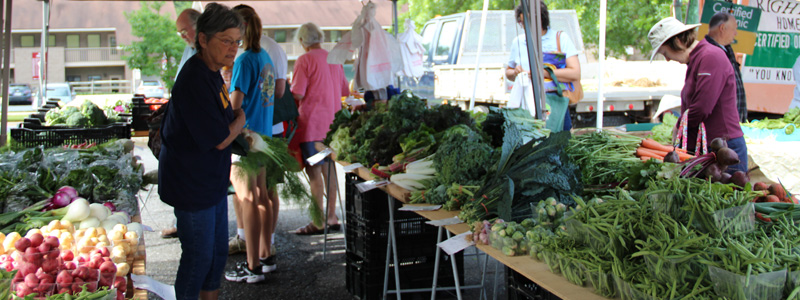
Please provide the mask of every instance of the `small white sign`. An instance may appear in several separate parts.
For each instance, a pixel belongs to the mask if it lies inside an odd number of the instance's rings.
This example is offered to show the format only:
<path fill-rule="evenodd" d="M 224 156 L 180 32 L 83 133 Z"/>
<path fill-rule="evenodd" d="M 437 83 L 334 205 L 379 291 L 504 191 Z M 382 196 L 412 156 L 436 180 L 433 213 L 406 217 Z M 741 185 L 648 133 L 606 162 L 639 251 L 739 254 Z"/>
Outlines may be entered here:
<path fill-rule="evenodd" d="M 442 205 L 402 205 L 404 206 L 398 209 L 401 211 L 434 211 L 440 209 Z"/>
<path fill-rule="evenodd" d="M 454 236 L 447 240 L 437 244 L 439 248 L 446 252 L 449 256 L 457 253 L 465 249 L 470 246 L 474 245 L 474 242 L 470 240 L 467 240 L 467 236 L 471 235 L 473 234 L 468 231 L 461 234 Z"/>
<path fill-rule="evenodd" d="M 372 180 L 364 182 L 363 182 L 356 185 L 357 189 L 362 193 L 366 192 L 379 187 L 387 185 L 390 183 L 388 180 Z"/>
<path fill-rule="evenodd" d="M 349 173 L 350 173 L 359 168 L 363 167 L 363 165 L 359 163 L 355 163 L 343 167 L 344 172 Z"/>
<path fill-rule="evenodd" d="M 332 153 L 332 151 L 329 147 L 315 154 L 307 159 L 307 162 L 312 166 L 316 165 L 322 161 Z"/>
<path fill-rule="evenodd" d="M 163 299 L 168 300 L 175 300 L 176 298 L 174 286 L 165 284 L 158 281 L 148 276 L 142 275 L 131 274 L 131 279 L 133 280 L 133 284 L 134 288 L 140 289 L 144 289 L 154 293 L 159 296 Z"/>
<path fill-rule="evenodd" d="M 427 221 L 426 223 L 430 225 L 437 226 L 444 226 L 457 224 L 464 223 L 457 217 L 453 217 L 451 218 L 436 220 Z"/>
<path fill-rule="evenodd" d="M 142 224 L 141 226 L 142 226 L 143 231 L 152 232 L 154 232 L 154 229 L 151 227 L 147 225 Z"/>

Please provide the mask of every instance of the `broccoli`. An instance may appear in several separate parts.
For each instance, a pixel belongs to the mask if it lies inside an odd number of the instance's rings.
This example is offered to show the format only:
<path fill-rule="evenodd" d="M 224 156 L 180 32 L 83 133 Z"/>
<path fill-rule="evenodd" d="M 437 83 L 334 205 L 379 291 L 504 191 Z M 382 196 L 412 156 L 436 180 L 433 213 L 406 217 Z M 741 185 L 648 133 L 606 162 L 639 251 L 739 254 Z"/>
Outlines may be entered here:
<path fill-rule="evenodd" d="M 46 113 L 45 117 L 46 125 L 63 124 L 66 120 L 66 118 L 60 113 L 60 109 L 58 108 L 53 108 Z"/>
<path fill-rule="evenodd" d="M 61 115 L 64 116 L 68 116 L 75 112 L 80 112 L 80 111 L 77 107 L 71 106 L 67 106 L 60 110 Z"/>
<path fill-rule="evenodd" d="M 489 167 L 493 165 L 492 156 L 493 150 L 480 134 L 474 131 L 464 124 L 454 126 L 444 132 L 440 145 L 435 154 L 434 159 L 434 166 L 441 182 L 446 185 L 451 185 L 455 183 L 462 185 L 480 185 L 484 176 L 487 172 Z"/>
<path fill-rule="evenodd" d="M 101 126 L 106 124 L 108 120 L 103 111 L 99 107 L 89 100 L 85 100 L 83 104 L 82 104 L 80 108 L 80 112 L 88 119 L 89 125 L 91 127 Z"/>
<path fill-rule="evenodd" d="M 67 126 L 74 127 L 89 127 L 90 125 L 89 119 L 81 113 L 79 112 L 75 112 L 69 115 L 68 115 L 65 122 Z"/>

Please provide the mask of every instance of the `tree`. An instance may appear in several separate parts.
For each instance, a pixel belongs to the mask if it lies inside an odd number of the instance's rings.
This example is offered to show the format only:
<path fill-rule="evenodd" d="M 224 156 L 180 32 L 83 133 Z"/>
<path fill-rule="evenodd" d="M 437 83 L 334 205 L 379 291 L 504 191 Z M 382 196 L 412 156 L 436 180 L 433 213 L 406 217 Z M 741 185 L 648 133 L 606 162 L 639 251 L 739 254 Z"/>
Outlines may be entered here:
<path fill-rule="evenodd" d="M 124 47 L 129 55 L 124 57 L 129 67 L 140 69 L 143 75 L 149 76 L 158 75 L 169 90 L 173 87 L 178 65 L 181 58 L 185 44 L 176 33 L 174 18 L 167 14 L 158 13 L 165 2 L 141 2 L 141 8 L 131 13 L 125 12 L 125 16 L 131 25 L 133 35 L 142 39 Z"/>
<path fill-rule="evenodd" d="M 646 54 L 653 49 L 646 37 L 650 28 L 661 19 L 670 15 L 670 8 L 673 0 L 608 0 L 606 42 L 607 56 L 627 57 L 627 47 L 633 47 Z M 409 11 L 403 14 L 401 19 L 410 18 L 415 21 L 418 31 L 422 29 L 423 24 L 437 15 L 447 15 L 472 10 L 482 10 L 483 0 L 400 0 L 397 4 L 408 4 Z M 548 9 L 572 9 L 576 10 L 582 33 L 584 44 L 596 46 L 599 44 L 599 0 L 547 0 Z M 506 0 L 490 1 L 489 9 L 502 10 L 513 10 L 519 1 Z"/>

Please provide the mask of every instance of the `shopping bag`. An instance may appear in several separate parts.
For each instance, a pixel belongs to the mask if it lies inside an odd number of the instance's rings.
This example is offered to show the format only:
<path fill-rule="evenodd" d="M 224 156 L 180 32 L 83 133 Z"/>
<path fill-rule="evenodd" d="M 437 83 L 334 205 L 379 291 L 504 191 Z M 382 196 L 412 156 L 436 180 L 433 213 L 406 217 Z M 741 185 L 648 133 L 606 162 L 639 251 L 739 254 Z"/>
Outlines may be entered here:
<path fill-rule="evenodd" d="M 690 152 L 688 148 L 688 120 L 689 108 L 680 116 L 679 125 L 677 135 L 675 136 L 672 144 L 676 147 L 686 150 Z M 701 122 L 698 128 L 698 132 L 694 152 L 696 156 L 702 155 L 708 153 L 708 145 L 706 129 L 704 123 Z"/>
<path fill-rule="evenodd" d="M 422 44 L 422 37 L 416 33 L 414 22 L 410 19 L 406 19 L 405 24 L 405 31 L 398 36 L 398 41 L 401 46 L 400 50 L 403 58 L 403 67 L 399 75 L 417 78 L 421 77 L 424 73 L 423 64 L 423 60 L 424 48 Z"/>
<path fill-rule="evenodd" d="M 546 102 L 550 108 L 546 124 L 546 128 L 551 130 L 552 133 L 554 133 L 562 131 L 564 126 L 564 120 L 569 104 L 569 99 L 563 95 L 563 89 L 551 68 L 545 68 L 545 71 L 549 73 L 551 78 L 555 83 L 557 90 L 554 92 L 550 92 L 546 93 Z"/>
<path fill-rule="evenodd" d="M 359 87 L 368 90 L 376 90 L 392 84 L 394 76 L 402 67 L 402 56 L 400 52 L 400 47 L 396 39 L 390 34 L 384 30 L 380 24 L 375 18 L 375 4 L 371 2 L 366 5 L 366 9 L 362 10 L 362 14 L 366 14 L 363 19 L 364 23 L 363 28 L 365 31 L 359 59 L 359 69 L 361 80 Z"/>
<path fill-rule="evenodd" d="M 532 83 L 527 73 L 519 73 L 516 78 L 511 91 L 509 100 L 507 104 L 507 108 L 523 108 L 528 110 L 532 117 L 535 117 L 535 106 Z"/>
<path fill-rule="evenodd" d="M 346 61 L 353 59 L 355 52 L 351 38 L 351 32 L 347 32 L 342 36 L 340 40 L 328 54 L 327 61 L 330 64 L 345 64 Z"/>

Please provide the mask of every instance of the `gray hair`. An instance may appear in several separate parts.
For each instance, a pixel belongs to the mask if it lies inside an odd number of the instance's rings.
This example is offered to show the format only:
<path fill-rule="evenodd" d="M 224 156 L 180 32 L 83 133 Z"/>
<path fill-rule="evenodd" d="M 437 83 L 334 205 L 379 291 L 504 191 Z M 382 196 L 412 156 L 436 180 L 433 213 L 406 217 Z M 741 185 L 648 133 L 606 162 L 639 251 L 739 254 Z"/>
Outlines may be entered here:
<path fill-rule="evenodd" d="M 187 15 L 187 16 L 193 27 L 194 28 L 196 29 L 198 20 L 201 15 L 201 13 L 195 9 L 189 8 L 184 10 L 184 11 Z"/>
<path fill-rule="evenodd" d="M 244 33 L 244 25 L 240 15 L 234 12 L 226 6 L 213 2 L 206 5 L 204 12 L 198 18 L 196 26 L 197 36 L 202 32 L 208 39 L 217 33 L 233 28 L 237 28 Z M 195 39 L 195 47 L 200 53 L 203 49 L 200 46 L 199 39 Z"/>
<path fill-rule="evenodd" d="M 322 43 L 324 39 L 324 35 L 322 31 L 316 24 L 310 22 L 302 25 L 297 31 L 295 38 L 298 41 L 305 47 L 310 47 L 310 46 L 318 43 Z"/>
<path fill-rule="evenodd" d="M 733 16 L 727 12 L 723 11 L 722 11 L 715 13 L 709 21 L 709 29 L 713 29 L 724 23 L 728 22 L 730 18 L 733 18 Z"/>

